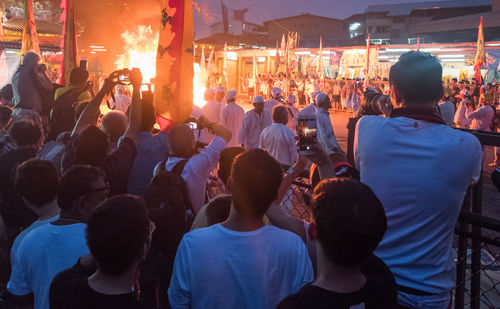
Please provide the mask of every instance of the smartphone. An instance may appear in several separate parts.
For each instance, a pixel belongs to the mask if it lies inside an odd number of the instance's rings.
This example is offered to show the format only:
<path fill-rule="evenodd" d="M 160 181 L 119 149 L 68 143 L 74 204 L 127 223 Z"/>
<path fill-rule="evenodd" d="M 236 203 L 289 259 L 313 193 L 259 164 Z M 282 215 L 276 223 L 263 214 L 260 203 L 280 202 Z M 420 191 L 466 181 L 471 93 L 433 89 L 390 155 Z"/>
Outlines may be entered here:
<path fill-rule="evenodd" d="M 298 137 L 299 154 L 304 155 L 312 154 L 313 152 L 312 148 L 317 142 L 317 126 L 316 119 L 315 115 L 298 115 L 297 131 Z"/>
<path fill-rule="evenodd" d="M 126 83 L 130 82 L 130 74 L 126 73 L 128 74 L 123 74 L 119 75 L 119 79 L 118 77 L 119 82 L 128 82 Z"/>
<path fill-rule="evenodd" d="M 84 59 L 80 60 L 80 62 L 79 67 L 85 70 L 87 70 L 87 60 Z"/>
<path fill-rule="evenodd" d="M 198 123 L 193 121 L 194 122 L 188 122 L 188 124 L 192 130 L 198 130 Z"/>

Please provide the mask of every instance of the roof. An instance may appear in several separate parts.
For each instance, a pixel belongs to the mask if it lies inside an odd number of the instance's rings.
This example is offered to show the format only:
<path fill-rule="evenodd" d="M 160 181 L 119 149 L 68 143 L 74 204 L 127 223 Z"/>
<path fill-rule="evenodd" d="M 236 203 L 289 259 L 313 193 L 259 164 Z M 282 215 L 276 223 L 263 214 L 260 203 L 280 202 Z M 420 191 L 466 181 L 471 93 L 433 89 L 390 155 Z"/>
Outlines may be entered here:
<path fill-rule="evenodd" d="M 415 34 L 419 34 L 440 32 L 449 31 L 464 30 L 477 29 L 478 27 L 481 16 L 483 16 L 484 28 L 500 27 L 500 11 L 492 11 L 476 14 L 456 17 L 444 19 L 428 22 L 415 24 L 410 26 L 410 33 Z"/>
<path fill-rule="evenodd" d="M 454 0 L 450 1 L 441 1 L 425 2 L 403 3 L 396 4 L 376 5 L 372 5 L 368 6 L 364 13 L 388 12 L 388 16 L 404 16 L 409 15 L 412 11 L 421 9 L 442 8 L 474 7 L 483 6 L 491 6 L 491 0 Z"/>
<path fill-rule="evenodd" d="M 304 14 L 286 17 L 272 20 L 265 21 L 264 24 L 265 25 L 275 22 L 282 21 L 290 19 L 294 19 L 300 17 L 308 16 L 309 17 L 324 19 L 335 21 L 343 21 L 343 20 L 335 18 L 320 16 L 307 13 L 304 13 Z"/>
<path fill-rule="evenodd" d="M 52 34 L 58 35 L 62 33 L 62 24 L 60 24 L 44 20 L 35 20 L 36 23 L 37 33 Z M 24 17 L 14 17 L 9 20 L 3 24 L 3 28 L 12 31 L 23 32 L 24 22 Z"/>
<path fill-rule="evenodd" d="M 267 35 L 253 34 L 232 35 L 230 34 L 219 33 L 203 38 L 194 41 L 198 44 L 209 44 L 219 46 L 223 46 L 226 41 L 228 46 L 239 46 L 240 44 L 260 46 L 275 47 L 276 42 L 269 39 Z"/>

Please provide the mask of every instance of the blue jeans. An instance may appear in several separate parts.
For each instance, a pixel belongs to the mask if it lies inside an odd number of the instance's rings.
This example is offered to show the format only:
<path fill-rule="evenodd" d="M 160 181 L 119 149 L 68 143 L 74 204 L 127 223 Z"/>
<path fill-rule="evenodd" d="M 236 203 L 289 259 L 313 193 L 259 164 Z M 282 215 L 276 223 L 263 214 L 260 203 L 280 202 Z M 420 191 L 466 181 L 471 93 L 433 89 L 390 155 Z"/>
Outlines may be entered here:
<path fill-rule="evenodd" d="M 398 291 L 398 304 L 406 307 L 418 309 L 448 309 L 450 305 L 451 300 L 450 293 L 447 293 L 443 295 L 423 295 L 421 296 L 408 294 L 400 291 Z"/>

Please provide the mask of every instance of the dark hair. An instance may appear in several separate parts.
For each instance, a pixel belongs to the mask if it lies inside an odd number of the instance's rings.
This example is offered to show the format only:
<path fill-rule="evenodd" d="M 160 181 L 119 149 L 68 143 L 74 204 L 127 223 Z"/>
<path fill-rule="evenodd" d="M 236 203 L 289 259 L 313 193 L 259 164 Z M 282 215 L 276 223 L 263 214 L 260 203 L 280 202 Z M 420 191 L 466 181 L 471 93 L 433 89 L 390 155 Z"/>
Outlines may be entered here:
<path fill-rule="evenodd" d="M 372 190 L 364 184 L 356 180 L 348 178 L 335 178 L 324 180 L 315 188 L 313 196 L 313 214 L 317 227 L 318 239 L 327 258 L 336 264 L 344 266 L 351 266 L 360 264 L 372 253 L 382 239 L 387 227 L 387 223 L 384 209 L 381 203 Z"/>
<path fill-rule="evenodd" d="M 0 105 L 0 123 L 1 125 L 5 125 L 11 120 L 12 114 L 12 109 L 9 107 L 4 105 Z"/>
<path fill-rule="evenodd" d="M 217 173 L 219 178 L 221 179 L 224 184 L 227 184 L 227 182 L 231 174 L 231 169 L 234 159 L 240 154 L 244 152 L 244 149 L 240 147 L 228 147 L 230 148 L 226 148 L 221 152 L 219 160 L 219 168 Z"/>
<path fill-rule="evenodd" d="M 84 82 L 88 80 L 89 75 L 88 71 L 85 70 L 81 68 L 78 67 L 73 69 L 72 70 L 70 74 L 70 84 L 74 85 L 78 85 L 83 83 Z"/>
<path fill-rule="evenodd" d="M 123 273 L 138 258 L 148 240 L 150 233 L 150 223 L 147 210 L 144 202 L 141 198 L 130 195 L 117 195 L 102 202 L 91 215 L 87 223 L 86 234 L 87 244 L 92 255 L 96 259 L 99 269 L 102 273 L 115 275 Z"/>
<path fill-rule="evenodd" d="M 281 168 L 278 162 L 264 150 L 258 149 L 253 149 L 237 156 L 233 164 L 231 174 L 233 181 L 233 185 L 231 188 L 235 208 L 240 212 L 257 216 L 264 215 L 270 205 L 277 197 L 278 189 L 282 179 Z"/>
<path fill-rule="evenodd" d="M 389 81 L 392 86 L 393 84 L 407 103 L 412 103 L 433 101 L 437 101 L 443 96 L 442 73 L 442 67 L 439 61 L 434 56 L 424 52 L 411 51 L 401 55 L 398 62 L 391 67 Z"/>
<path fill-rule="evenodd" d="M 6 85 L 0 89 L 0 98 L 4 98 L 9 101 L 11 101 L 13 97 L 13 89 L 12 84 L 8 84 Z"/>
<path fill-rule="evenodd" d="M 16 143 L 17 147 L 31 146 L 36 145 L 39 140 L 41 136 L 41 133 L 39 128 L 31 123 L 27 121 L 17 121 L 10 127 L 9 133 L 12 138 Z"/>
<path fill-rule="evenodd" d="M 76 156 L 81 160 L 83 164 L 89 164 L 95 166 L 101 166 L 104 162 L 107 157 L 108 143 L 108 138 L 106 134 L 101 130 L 95 126 L 90 125 L 81 133 L 78 139 L 76 147 Z"/>
<path fill-rule="evenodd" d="M 191 226 L 187 226 L 186 210 L 192 209 L 185 181 L 180 177 L 170 172 L 161 169 L 153 179 L 145 199 L 152 221 L 156 224 L 157 228 L 153 235 L 152 248 L 160 250 L 167 254 L 171 254 L 175 257 L 175 253 L 184 233 L 188 231 Z"/>
<path fill-rule="evenodd" d="M 105 175 L 104 171 L 96 167 L 88 165 L 74 165 L 64 173 L 60 181 L 57 197 L 58 204 L 61 209 L 68 209 L 72 207 L 74 201 L 80 197 L 83 196 L 93 190 L 92 184 L 101 179 L 105 180 Z"/>
<path fill-rule="evenodd" d="M 33 159 L 24 162 L 17 167 L 14 180 L 15 188 L 20 197 L 24 198 L 37 207 L 40 207 L 54 200 L 57 195 L 59 183 L 58 173 L 52 163 L 48 161 Z"/>

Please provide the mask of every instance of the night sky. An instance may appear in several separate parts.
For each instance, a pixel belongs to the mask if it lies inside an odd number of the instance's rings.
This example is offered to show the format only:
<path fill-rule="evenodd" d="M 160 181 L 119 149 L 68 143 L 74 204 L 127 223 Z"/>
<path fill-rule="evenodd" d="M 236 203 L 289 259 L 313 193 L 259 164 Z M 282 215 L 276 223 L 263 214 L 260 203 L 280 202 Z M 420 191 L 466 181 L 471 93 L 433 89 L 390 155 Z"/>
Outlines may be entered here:
<path fill-rule="evenodd" d="M 248 8 L 249 10 L 246 15 L 246 21 L 262 24 L 263 21 L 306 13 L 328 17 L 343 19 L 357 13 L 362 13 L 369 5 L 376 4 L 388 4 L 418 2 L 429 2 L 429 0 L 328 0 L 232 0 L 224 0 L 226 6 L 231 9 L 237 9 Z M 206 26 L 215 22 L 221 20 L 221 7 L 220 0 L 198 0 L 201 11 L 208 12 L 201 17 L 199 13 L 195 18 L 195 32 L 197 38 L 203 37 L 210 34 Z"/>

